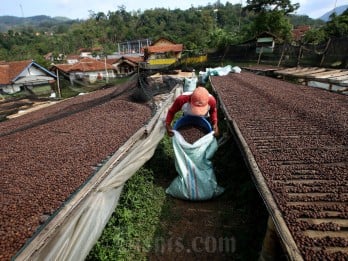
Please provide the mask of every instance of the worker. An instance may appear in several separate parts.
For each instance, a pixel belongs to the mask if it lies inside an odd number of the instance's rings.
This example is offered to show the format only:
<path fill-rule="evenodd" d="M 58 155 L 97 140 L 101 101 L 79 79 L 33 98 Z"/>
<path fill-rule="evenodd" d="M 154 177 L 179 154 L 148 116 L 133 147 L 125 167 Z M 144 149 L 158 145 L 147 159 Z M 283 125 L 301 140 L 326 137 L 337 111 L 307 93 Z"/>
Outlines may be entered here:
<path fill-rule="evenodd" d="M 173 104 L 168 111 L 165 122 L 167 134 L 171 137 L 174 135 L 172 127 L 172 122 L 177 112 L 182 111 L 184 116 L 187 115 L 199 116 L 208 118 L 212 126 L 212 128 L 216 137 L 219 136 L 217 111 L 216 100 L 208 91 L 205 87 L 199 86 L 191 93 L 184 93 L 176 98 Z"/>

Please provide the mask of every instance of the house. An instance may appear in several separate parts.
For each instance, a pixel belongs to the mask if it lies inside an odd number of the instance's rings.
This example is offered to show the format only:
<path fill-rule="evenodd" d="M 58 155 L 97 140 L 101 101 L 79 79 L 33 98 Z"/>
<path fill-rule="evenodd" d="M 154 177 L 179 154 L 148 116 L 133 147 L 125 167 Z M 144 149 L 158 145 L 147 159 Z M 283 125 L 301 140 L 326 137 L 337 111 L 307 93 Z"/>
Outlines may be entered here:
<path fill-rule="evenodd" d="M 78 54 L 79 52 L 80 57 L 85 57 L 83 58 L 87 57 L 92 58 L 96 56 L 97 56 L 98 59 L 99 57 L 99 53 L 100 55 L 103 51 L 103 48 L 101 47 L 95 47 L 93 48 L 81 48 L 78 50 Z"/>
<path fill-rule="evenodd" d="M 66 58 L 66 62 L 69 64 L 74 64 L 78 62 L 81 58 L 79 55 L 68 55 Z"/>
<path fill-rule="evenodd" d="M 140 62 L 143 62 L 144 60 L 142 56 L 123 56 L 119 58 L 109 59 L 107 59 L 107 63 L 111 64 L 115 69 L 116 71 L 116 77 L 124 77 L 132 74 L 136 72 Z"/>
<path fill-rule="evenodd" d="M 298 26 L 291 31 L 293 39 L 296 42 L 300 42 L 307 31 L 308 31 L 312 28 L 308 25 L 300 25 L 302 26 Z"/>
<path fill-rule="evenodd" d="M 256 38 L 256 53 L 272 53 L 274 49 L 276 40 L 277 40 L 277 36 L 269 32 L 261 32 Z"/>
<path fill-rule="evenodd" d="M 91 58 L 84 58 L 76 63 L 72 64 L 59 64 L 53 65 L 49 70 L 58 74 L 62 74 L 70 79 L 70 81 L 72 84 L 77 81 L 85 83 L 90 83 L 88 84 L 94 83 L 98 80 L 108 79 L 111 78 L 115 78 L 114 67 L 105 61 L 107 60 L 101 61 Z"/>
<path fill-rule="evenodd" d="M 145 48 L 144 47 L 144 51 L 146 66 L 153 68 L 156 67 L 165 67 L 175 63 L 176 62 L 180 59 L 183 51 L 183 44 L 177 44 L 169 40 L 164 38 L 160 38 L 149 46 Z"/>
<path fill-rule="evenodd" d="M 26 60 L 22 61 L 0 62 L 0 91 L 5 93 L 12 94 L 20 91 L 24 89 L 33 92 L 40 87 L 44 87 L 44 86 L 52 88 L 56 81 L 56 76 L 52 73 L 32 60 Z"/>
<path fill-rule="evenodd" d="M 63 61 L 65 59 L 65 55 L 61 53 L 55 56 L 52 52 L 47 53 L 45 56 L 44 54 L 44 59 L 51 62 L 58 61 Z"/>

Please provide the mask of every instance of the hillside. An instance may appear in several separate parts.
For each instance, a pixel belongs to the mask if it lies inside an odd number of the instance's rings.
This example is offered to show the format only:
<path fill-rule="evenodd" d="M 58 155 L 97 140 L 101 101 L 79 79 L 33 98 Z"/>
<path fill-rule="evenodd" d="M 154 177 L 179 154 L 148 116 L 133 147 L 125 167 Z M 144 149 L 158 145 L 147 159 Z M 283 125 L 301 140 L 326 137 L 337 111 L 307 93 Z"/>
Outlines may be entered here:
<path fill-rule="evenodd" d="M 319 19 L 324 21 L 326 22 L 330 20 L 330 15 L 335 12 L 336 12 L 336 15 L 341 15 L 348 7 L 348 5 L 342 5 L 344 6 L 335 7 L 337 8 L 333 9 L 330 11 L 326 13 L 320 17 L 319 18 Z"/>
<path fill-rule="evenodd" d="M 41 31 L 52 31 L 60 25 L 69 25 L 73 23 L 78 22 L 77 20 L 72 20 L 68 18 L 64 17 L 51 17 L 43 15 L 38 16 L 28 17 L 5 16 L 0 16 L 0 32 L 6 32 L 9 30 L 19 30 L 26 27 L 36 28 Z"/>

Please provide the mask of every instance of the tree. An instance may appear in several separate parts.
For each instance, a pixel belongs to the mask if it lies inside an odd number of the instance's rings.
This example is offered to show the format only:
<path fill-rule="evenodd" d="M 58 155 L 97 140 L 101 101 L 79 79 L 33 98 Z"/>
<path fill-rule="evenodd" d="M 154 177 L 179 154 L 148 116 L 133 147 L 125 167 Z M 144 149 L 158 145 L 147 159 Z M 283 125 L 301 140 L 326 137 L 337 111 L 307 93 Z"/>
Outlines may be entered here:
<path fill-rule="evenodd" d="M 330 22 L 329 20 L 324 28 L 325 31 L 329 37 L 337 37 L 348 36 L 348 9 L 346 9 L 342 14 L 338 16 L 334 13 L 330 16 Z"/>
<path fill-rule="evenodd" d="M 304 39 L 305 44 L 306 43 L 310 43 L 317 44 L 325 42 L 330 38 L 335 37 L 347 37 L 348 35 L 348 8 L 347 10 L 340 15 L 341 16 L 336 16 L 335 12 L 330 17 L 330 21 L 329 21 L 323 26 L 319 28 L 314 28 L 305 33 Z"/>
<path fill-rule="evenodd" d="M 285 14 L 289 14 L 295 11 L 300 7 L 299 3 L 291 4 L 291 0 L 247 0 L 247 5 L 244 9 L 246 10 L 253 11 L 257 13 L 267 12 L 274 11 L 281 11 Z"/>
<path fill-rule="evenodd" d="M 265 31 L 270 32 L 277 36 L 278 38 L 283 40 L 286 41 L 290 40 L 291 36 L 291 32 L 292 26 L 290 23 L 289 19 L 285 16 L 284 15 L 282 11 L 273 11 L 271 12 L 265 12 L 261 13 L 255 18 L 253 23 L 252 26 L 252 30 L 254 31 L 254 35 L 257 35 Z"/>
<path fill-rule="evenodd" d="M 286 15 L 293 12 L 299 8 L 299 3 L 291 4 L 290 0 L 247 0 L 248 6 L 244 7 L 244 11 L 250 11 L 255 12 L 256 16 L 251 27 L 254 31 L 254 36 L 264 31 L 268 31 L 278 36 L 279 39 L 286 41 L 290 39 L 291 35 L 291 29 L 292 27 L 289 19 Z"/>
<path fill-rule="evenodd" d="M 326 35 L 323 29 L 319 28 L 313 28 L 315 29 L 310 29 L 310 30 L 306 32 L 302 40 L 304 44 L 318 44 L 326 41 Z"/>
<path fill-rule="evenodd" d="M 232 44 L 234 39 L 236 35 L 228 32 L 220 28 L 218 28 L 210 33 L 209 38 L 208 46 L 211 48 L 216 48 L 223 49 L 227 47 L 228 45 Z"/>

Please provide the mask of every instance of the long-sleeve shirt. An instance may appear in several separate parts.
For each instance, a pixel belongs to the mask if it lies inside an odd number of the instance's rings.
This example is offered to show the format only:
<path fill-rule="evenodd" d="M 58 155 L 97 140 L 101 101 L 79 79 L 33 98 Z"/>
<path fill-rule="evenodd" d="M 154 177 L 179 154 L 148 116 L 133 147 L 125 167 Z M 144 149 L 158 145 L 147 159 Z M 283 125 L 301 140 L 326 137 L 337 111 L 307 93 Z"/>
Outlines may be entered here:
<path fill-rule="evenodd" d="M 165 124 L 171 124 L 173 120 L 175 115 L 178 111 L 182 110 L 184 106 L 190 103 L 191 94 L 184 94 L 177 97 L 173 104 L 168 111 L 165 122 L 167 123 Z M 216 99 L 211 94 L 209 97 L 208 103 L 210 108 L 209 109 L 209 114 L 210 120 L 212 124 L 213 125 L 217 124 L 218 121 L 216 103 Z"/>

